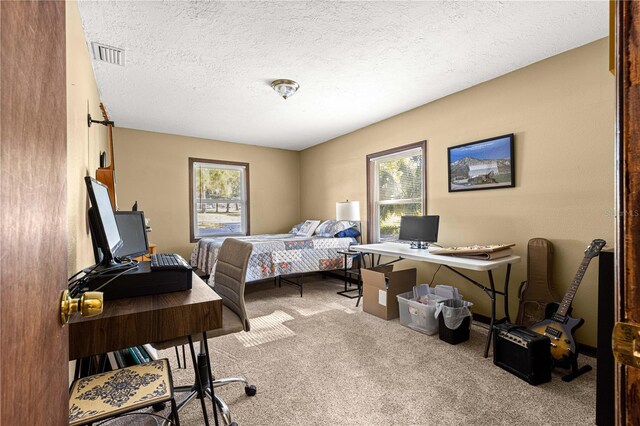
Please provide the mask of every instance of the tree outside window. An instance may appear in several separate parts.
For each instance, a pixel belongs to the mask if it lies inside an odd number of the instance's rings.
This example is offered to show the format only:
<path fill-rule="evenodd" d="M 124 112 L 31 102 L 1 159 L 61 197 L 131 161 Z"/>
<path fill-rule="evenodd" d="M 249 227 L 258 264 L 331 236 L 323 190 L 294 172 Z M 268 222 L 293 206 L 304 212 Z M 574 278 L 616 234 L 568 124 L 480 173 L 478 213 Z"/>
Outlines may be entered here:
<path fill-rule="evenodd" d="M 191 193 L 191 225 L 192 241 L 204 237 L 210 237 L 248 234 L 248 175 L 249 165 L 245 163 L 231 163 L 212 160 L 190 159 Z"/>

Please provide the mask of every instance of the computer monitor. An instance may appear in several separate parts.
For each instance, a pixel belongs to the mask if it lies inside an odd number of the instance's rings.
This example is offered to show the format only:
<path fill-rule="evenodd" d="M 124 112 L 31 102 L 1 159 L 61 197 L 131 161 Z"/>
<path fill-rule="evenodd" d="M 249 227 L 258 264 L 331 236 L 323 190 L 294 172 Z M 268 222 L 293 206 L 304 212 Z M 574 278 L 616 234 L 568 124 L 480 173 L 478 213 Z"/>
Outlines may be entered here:
<path fill-rule="evenodd" d="M 434 243 L 438 240 L 439 216 L 435 215 L 431 215 L 429 216 L 402 216 L 401 218 L 399 240 L 408 241 L 412 241 L 411 248 L 426 248 L 429 243 Z"/>
<path fill-rule="evenodd" d="M 148 253 L 149 249 L 144 214 L 142 211 L 116 211 L 115 218 L 123 245 L 115 251 L 115 257 L 121 258 L 141 256 Z"/>
<path fill-rule="evenodd" d="M 102 257 L 99 268 L 113 268 L 121 265 L 114 260 L 114 253 L 122 244 L 122 242 L 110 200 L 107 186 L 88 176 L 86 176 L 85 181 L 91 205 L 88 211 L 91 234 L 94 242 L 94 246 L 100 250 Z"/>

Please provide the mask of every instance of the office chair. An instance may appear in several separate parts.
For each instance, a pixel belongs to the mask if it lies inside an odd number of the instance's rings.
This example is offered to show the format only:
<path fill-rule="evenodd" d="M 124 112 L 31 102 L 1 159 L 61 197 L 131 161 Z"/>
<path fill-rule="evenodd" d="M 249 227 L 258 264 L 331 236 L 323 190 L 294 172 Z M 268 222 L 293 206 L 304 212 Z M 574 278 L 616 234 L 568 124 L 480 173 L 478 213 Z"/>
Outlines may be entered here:
<path fill-rule="evenodd" d="M 211 338 L 250 330 L 250 323 L 246 312 L 244 296 L 246 274 L 248 263 L 252 250 L 252 244 L 228 237 L 223 243 L 219 251 L 214 277 L 214 289 L 221 298 L 223 303 L 222 318 L 223 328 L 207 331 L 207 338 Z M 231 378 L 214 379 L 210 381 L 203 379 L 207 395 L 212 399 L 212 389 L 233 383 L 241 383 L 245 385 L 245 394 L 253 397 L 257 391 L 255 385 L 250 385 L 245 378 L 235 377 Z M 231 415 L 228 407 L 222 399 L 214 394 L 213 398 L 220 410 L 225 425 L 236 425 L 231 420 Z M 152 344 L 157 349 L 164 349 L 185 344 L 185 338 Z M 176 387 L 176 392 L 190 391 L 190 395 L 183 401 L 178 404 L 178 411 L 197 394 L 191 386 L 185 387 Z M 207 378 L 206 369 L 202 368 L 201 356 L 198 361 L 201 377 Z"/>
<path fill-rule="evenodd" d="M 73 384 L 70 391 L 69 406 L 69 426 L 89 425 L 107 419 L 122 416 L 133 411 L 171 401 L 171 418 L 174 425 L 179 426 L 178 412 L 175 400 L 170 367 L 167 359 L 159 359 L 146 363 L 123 368 L 78 379 Z"/>

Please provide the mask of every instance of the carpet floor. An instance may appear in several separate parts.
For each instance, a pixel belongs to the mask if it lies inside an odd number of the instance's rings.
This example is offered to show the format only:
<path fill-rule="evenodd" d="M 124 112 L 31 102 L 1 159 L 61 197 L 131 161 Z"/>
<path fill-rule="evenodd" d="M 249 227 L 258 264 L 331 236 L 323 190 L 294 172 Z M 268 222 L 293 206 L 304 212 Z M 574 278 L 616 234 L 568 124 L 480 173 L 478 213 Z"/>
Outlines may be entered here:
<path fill-rule="evenodd" d="M 570 383 L 561 382 L 559 372 L 550 383 L 534 387 L 493 365 L 491 357 L 482 358 L 486 329 L 481 325 L 472 325 L 470 341 L 454 346 L 402 326 L 397 320 L 385 321 L 366 313 L 351 300 L 335 294 L 343 287 L 341 281 L 314 277 L 305 278 L 304 297 L 300 297 L 298 289 L 284 285 L 281 289 L 268 284 L 248 286 L 246 300 L 253 331 L 209 340 L 214 373 L 219 377 L 243 375 L 259 388 L 256 397 L 246 397 L 242 385 L 231 385 L 215 390 L 230 406 L 233 418 L 241 426 L 258 425 L 589 425 L 595 422 L 595 369 Z M 193 371 L 188 361 L 188 369 L 178 369 L 174 350 L 164 350 L 159 355 L 170 359 L 176 386 L 193 383 Z M 182 425 L 204 425 L 200 404 L 196 399 L 180 412 Z M 126 423 L 154 424 L 155 420 L 147 416 L 131 416 Z M 595 359 L 582 357 L 582 361 L 595 365 Z"/>

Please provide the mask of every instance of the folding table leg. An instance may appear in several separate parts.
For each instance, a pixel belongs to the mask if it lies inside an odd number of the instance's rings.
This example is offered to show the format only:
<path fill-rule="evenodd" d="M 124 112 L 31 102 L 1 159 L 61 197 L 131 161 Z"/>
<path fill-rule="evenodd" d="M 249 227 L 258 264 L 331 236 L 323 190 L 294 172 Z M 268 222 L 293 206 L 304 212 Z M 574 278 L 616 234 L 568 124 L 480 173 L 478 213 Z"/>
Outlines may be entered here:
<path fill-rule="evenodd" d="M 488 293 L 491 300 L 491 315 L 489 327 L 489 331 L 487 337 L 486 344 L 485 342 L 484 358 L 488 358 L 488 353 L 492 338 L 493 332 L 493 327 L 495 322 L 496 316 L 496 295 L 494 282 L 493 275 L 491 270 L 488 271 L 490 286 L 491 293 Z"/>

